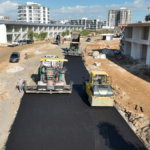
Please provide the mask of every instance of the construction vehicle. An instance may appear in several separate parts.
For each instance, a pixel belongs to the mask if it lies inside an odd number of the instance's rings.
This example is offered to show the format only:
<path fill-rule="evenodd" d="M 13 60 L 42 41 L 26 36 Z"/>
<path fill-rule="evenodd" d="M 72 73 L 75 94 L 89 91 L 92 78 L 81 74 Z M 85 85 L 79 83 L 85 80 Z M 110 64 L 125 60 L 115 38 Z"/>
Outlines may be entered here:
<path fill-rule="evenodd" d="M 58 45 L 60 44 L 60 39 L 61 41 L 60 35 L 57 35 L 54 42 Z"/>
<path fill-rule="evenodd" d="M 82 56 L 82 53 L 80 49 L 80 32 L 73 32 L 72 34 L 71 43 L 70 41 L 70 46 L 69 50 L 65 51 L 66 56 L 67 55 L 74 56 Z"/>
<path fill-rule="evenodd" d="M 83 83 L 83 89 L 87 90 L 86 91 L 87 96 L 88 94 L 88 100 L 91 106 L 113 106 L 114 99 L 113 96 L 113 92 L 111 86 L 111 77 L 109 77 L 107 73 L 103 71 L 91 71 L 90 74 L 90 78 L 89 80 L 85 80 Z"/>
<path fill-rule="evenodd" d="M 28 85 L 26 81 L 25 81 L 24 85 L 24 89 L 25 93 L 51 93 L 49 94 L 56 93 L 72 93 L 72 88 L 73 82 L 70 82 L 70 85 L 66 85 L 65 80 L 63 79 L 65 72 L 66 74 L 67 68 L 63 67 L 63 62 L 67 62 L 68 60 L 66 59 L 52 58 L 49 58 L 45 57 L 40 59 L 40 66 L 38 72 L 39 79 L 36 83 L 35 85 Z"/>

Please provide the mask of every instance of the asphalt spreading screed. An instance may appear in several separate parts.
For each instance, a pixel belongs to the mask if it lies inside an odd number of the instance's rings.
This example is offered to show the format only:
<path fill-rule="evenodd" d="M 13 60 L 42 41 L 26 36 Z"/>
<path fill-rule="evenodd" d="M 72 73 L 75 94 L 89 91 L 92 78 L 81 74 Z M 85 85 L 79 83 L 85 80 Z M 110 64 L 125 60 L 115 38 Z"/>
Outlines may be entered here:
<path fill-rule="evenodd" d="M 21 103 L 18 113 L 10 131 L 10 135 L 6 144 L 6 150 L 146 150 L 145 146 L 141 142 L 129 127 L 120 115 L 115 108 L 97 107 L 90 107 L 85 94 L 84 90 L 82 90 L 82 77 L 89 78 L 89 74 L 85 68 L 81 57 L 73 57 L 67 56 L 68 62 L 63 64 L 68 68 L 68 72 L 66 75 L 66 80 L 69 84 L 71 79 L 74 83 L 73 90 L 73 94 L 24 94 Z"/>

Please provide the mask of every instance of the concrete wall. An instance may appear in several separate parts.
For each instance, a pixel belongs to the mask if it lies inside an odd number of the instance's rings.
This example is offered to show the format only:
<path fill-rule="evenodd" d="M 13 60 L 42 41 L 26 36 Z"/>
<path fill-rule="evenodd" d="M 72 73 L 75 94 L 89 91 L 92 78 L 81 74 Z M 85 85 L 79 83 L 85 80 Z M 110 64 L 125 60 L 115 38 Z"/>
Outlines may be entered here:
<path fill-rule="evenodd" d="M 6 29 L 6 26 L 3 24 L 1 24 L 0 27 L 0 43 L 7 43 Z"/>
<path fill-rule="evenodd" d="M 31 29 L 35 32 L 39 34 L 41 32 L 48 32 L 47 37 L 53 37 L 59 34 L 60 35 L 62 35 L 62 31 L 63 32 L 67 30 L 71 31 L 70 32 L 74 30 L 82 30 L 85 28 L 83 27 L 76 27 L 60 26 L 36 26 L 32 25 L 34 26 L 20 25 L 7 25 L 3 24 L 1 25 L 0 26 L 0 32 L 1 34 L 0 39 L 0 43 L 4 43 L 11 42 L 16 40 L 16 41 L 24 39 L 27 39 L 28 38 L 27 35 L 29 29 Z"/>
<path fill-rule="evenodd" d="M 129 55 L 133 57 L 135 59 L 137 59 L 145 61 L 146 64 L 150 65 L 150 27 L 138 26 L 135 26 L 131 27 L 126 27 L 125 30 L 123 42 L 124 44 L 124 53 L 125 55 Z"/>

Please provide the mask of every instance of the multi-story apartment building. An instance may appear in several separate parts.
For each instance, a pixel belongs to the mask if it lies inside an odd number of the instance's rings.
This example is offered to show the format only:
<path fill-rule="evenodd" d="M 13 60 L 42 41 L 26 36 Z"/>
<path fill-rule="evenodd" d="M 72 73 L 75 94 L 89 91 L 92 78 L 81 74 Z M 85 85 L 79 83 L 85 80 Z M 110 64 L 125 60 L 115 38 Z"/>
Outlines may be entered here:
<path fill-rule="evenodd" d="M 90 29 L 90 30 L 102 28 L 102 26 L 106 26 L 106 21 L 104 21 L 97 19 L 93 19 L 84 18 L 80 19 L 70 20 L 70 24 L 73 25 L 84 25 L 86 29 Z"/>
<path fill-rule="evenodd" d="M 27 2 L 27 4 L 25 5 L 18 5 L 18 20 L 21 21 L 29 22 L 38 23 L 43 23 L 47 24 L 50 23 L 50 8 L 43 6 L 40 5 L 40 4 L 32 2 Z"/>
<path fill-rule="evenodd" d="M 124 8 L 119 9 L 121 10 L 109 10 L 108 13 L 108 26 L 113 27 L 118 26 L 118 23 L 123 24 L 132 23 L 132 10 Z"/>
<path fill-rule="evenodd" d="M 150 14 L 149 14 L 145 16 L 145 21 L 150 21 Z"/>

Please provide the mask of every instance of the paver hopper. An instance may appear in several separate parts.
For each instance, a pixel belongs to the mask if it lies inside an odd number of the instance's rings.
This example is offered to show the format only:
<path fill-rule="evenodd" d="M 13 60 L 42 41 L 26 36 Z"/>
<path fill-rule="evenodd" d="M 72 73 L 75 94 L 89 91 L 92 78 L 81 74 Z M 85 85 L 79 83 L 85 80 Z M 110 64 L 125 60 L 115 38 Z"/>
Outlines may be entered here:
<path fill-rule="evenodd" d="M 80 49 L 80 32 L 73 32 L 72 34 L 72 38 L 70 39 L 72 39 L 70 43 L 70 47 L 68 51 L 67 49 L 65 52 L 65 55 L 76 56 L 82 56 L 82 53 Z"/>

